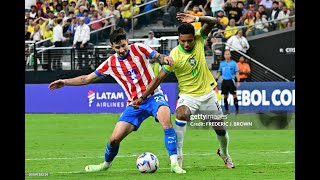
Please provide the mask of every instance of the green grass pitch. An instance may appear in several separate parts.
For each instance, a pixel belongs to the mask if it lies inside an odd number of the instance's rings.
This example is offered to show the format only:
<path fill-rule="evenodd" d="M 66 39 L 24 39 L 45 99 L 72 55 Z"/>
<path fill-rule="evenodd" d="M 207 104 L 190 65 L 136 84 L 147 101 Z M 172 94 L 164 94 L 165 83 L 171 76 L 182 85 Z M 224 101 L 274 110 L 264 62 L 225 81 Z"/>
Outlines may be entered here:
<path fill-rule="evenodd" d="M 229 152 L 236 165 L 236 169 L 226 169 L 221 158 L 215 154 L 219 144 L 212 129 L 188 127 L 184 142 L 184 169 L 188 172 L 184 174 L 176 174 L 170 173 L 169 158 L 164 144 L 162 127 L 150 117 L 143 123 L 138 131 L 132 133 L 121 143 L 118 155 L 113 161 L 113 165 L 108 171 L 92 173 L 86 173 L 83 168 L 89 164 L 98 164 L 103 162 L 105 147 L 120 114 L 26 114 L 25 127 L 25 165 L 26 179 L 85 179 L 122 179 L 126 180 L 139 179 L 159 179 L 163 180 L 172 179 L 195 179 L 226 180 L 271 179 L 295 179 L 295 142 L 294 117 L 287 128 L 279 130 L 264 128 L 259 123 L 257 115 L 249 114 L 229 115 L 228 118 L 235 121 L 253 121 L 255 126 L 228 130 L 230 138 Z M 159 168 L 154 174 L 141 174 L 136 168 L 136 159 L 142 152 L 152 152 L 159 158 Z M 46 177 L 27 176 L 35 172 L 49 173 Z M 175 116 L 171 117 L 173 124 Z"/>

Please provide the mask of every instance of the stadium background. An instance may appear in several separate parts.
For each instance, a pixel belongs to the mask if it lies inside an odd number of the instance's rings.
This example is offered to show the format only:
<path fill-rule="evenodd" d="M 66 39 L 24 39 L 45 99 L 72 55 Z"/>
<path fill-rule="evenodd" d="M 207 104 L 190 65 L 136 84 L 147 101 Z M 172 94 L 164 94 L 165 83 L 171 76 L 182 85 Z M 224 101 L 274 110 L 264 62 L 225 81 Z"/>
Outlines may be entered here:
<path fill-rule="evenodd" d="M 90 49 L 91 69 L 78 69 L 77 64 L 77 52 L 66 42 L 63 48 L 59 49 L 45 45 L 46 40 L 34 41 L 26 38 L 26 82 L 25 100 L 26 124 L 26 174 L 33 172 L 48 172 L 49 177 L 64 179 L 97 179 L 105 177 L 119 179 L 119 173 L 124 180 L 130 176 L 136 178 L 157 179 L 169 177 L 178 179 L 178 176 L 169 174 L 166 166 L 169 162 L 166 157 L 162 140 L 161 128 L 149 118 L 142 127 L 140 132 L 136 133 L 124 141 L 115 164 L 110 171 L 88 176 L 84 171 L 83 167 L 89 163 L 98 163 L 103 160 L 105 142 L 123 108 L 126 97 L 119 85 L 111 78 L 83 87 L 66 87 L 60 90 L 50 91 L 47 87 L 50 82 L 59 78 L 67 78 L 89 73 L 112 52 L 108 44 L 108 37 L 90 42 Z M 222 162 L 214 154 L 217 143 L 214 139 L 213 132 L 206 127 L 199 128 L 189 126 L 185 141 L 186 164 L 186 168 L 189 173 L 184 178 L 195 178 L 202 174 L 200 179 L 211 179 L 212 175 L 216 179 L 294 179 L 294 164 L 295 82 L 295 57 L 294 53 L 295 41 L 295 27 L 291 26 L 272 30 L 263 34 L 246 36 L 251 47 L 245 55 L 253 71 L 249 82 L 243 82 L 237 93 L 240 98 L 240 113 L 237 117 L 233 113 L 234 107 L 230 97 L 231 113 L 227 118 L 231 121 L 253 122 L 253 126 L 247 127 L 230 127 L 230 152 L 237 166 L 236 172 L 230 172 L 222 168 Z M 131 42 L 143 42 L 147 37 L 149 30 L 153 31 L 161 46 L 156 48 L 163 53 L 167 53 L 176 45 L 177 23 L 164 20 L 168 16 L 166 4 L 160 1 L 154 8 L 158 8 L 151 17 L 158 17 L 148 24 L 138 22 L 138 26 L 127 31 Z M 160 168 L 157 174 L 142 176 L 135 169 L 135 156 L 145 151 L 151 151 L 160 157 Z M 224 50 L 226 39 L 222 39 L 222 43 L 215 46 L 208 45 L 206 49 L 206 61 L 214 75 L 222 58 L 219 49 Z M 162 86 L 171 107 L 173 121 L 175 116 L 174 112 L 178 91 L 175 75 L 171 73 Z M 51 58 L 60 57 L 62 61 L 62 69 L 55 70 L 49 68 Z M 111 26 L 90 34 L 93 40 L 99 32 L 108 33 Z M 257 1 L 244 1 L 245 8 L 249 8 L 252 2 L 258 8 Z M 294 6 L 291 10 L 290 20 L 294 25 Z M 26 0 L 26 13 L 31 6 Z M 244 54 L 240 53 L 232 57 L 237 60 L 238 56 Z M 26 20 L 26 26 L 31 26 L 30 22 Z M 140 19 L 151 13 L 145 13 Z M 144 6 L 140 6 L 141 14 Z M 210 13 L 210 8 L 205 9 Z"/>

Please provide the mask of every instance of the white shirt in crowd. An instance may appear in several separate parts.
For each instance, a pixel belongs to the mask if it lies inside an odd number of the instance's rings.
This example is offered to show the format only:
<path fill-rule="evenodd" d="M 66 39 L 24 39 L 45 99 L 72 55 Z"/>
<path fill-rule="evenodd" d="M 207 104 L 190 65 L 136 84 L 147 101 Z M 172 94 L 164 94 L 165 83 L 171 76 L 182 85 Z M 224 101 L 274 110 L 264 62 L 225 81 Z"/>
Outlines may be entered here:
<path fill-rule="evenodd" d="M 76 28 L 76 32 L 75 32 L 73 44 L 76 44 L 78 42 L 82 42 L 84 44 L 90 40 L 90 29 L 88 25 L 86 24 L 82 24 L 84 25 L 80 25 Z"/>
<path fill-rule="evenodd" d="M 37 12 L 32 13 L 34 12 L 29 12 L 31 18 L 36 18 Z"/>
<path fill-rule="evenodd" d="M 217 8 L 221 8 L 222 9 L 223 8 L 225 3 L 224 0 L 211 0 L 210 7 L 213 8 L 211 7 Z"/>
<path fill-rule="evenodd" d="M 114 17 L 110 18 L 111 25 L 112 24 L 116 24 L 116 22 L 120 17 L 120 12 L 118 10 L 114 10 L 112 13 L 109 9 L 105 11 L 107 12 L 105 13 L 106 17 L 108 17 L 112 15 L 114 15 Z"/>
<path fill-rule="evenodd" d="M 40 30 L 39 31 L 35 32 L 37 31 L 32 32 L 30 36 L 31 37 L 33 37 L 31 39 L 35 41 L 39 41 L 43 39 L 42 36 L 42 34 Z"/>
<path fill-rule="evenodd" d="M 160 44 L 158 40 L 155 38 L 149 39 L 149 38 L 145 40 L 144 43 L 144 44 L 148 46 L 153 45 L 159 45 Z"/>
<path fill-rule="evenodd" d="M 66 40 L 66 37 L 63 36 L 63 29 L 61 25 L 59 24 L 57 25 L 53 28 L 53 42 L 61 42 Z"/>
<path fill-rule="evenodd" d="M 272 7 L 273 1 L 271 0 L 262 0 L 259 5 L 263 5 L 266 9 L 271 9 Z"/>
<path fill-rule="evenodd" d="M 227 44 L 231 45 L 230 46 L 235 48 L 245 53 L 246 53 L 249 48 L 250 47 L 248 42 L 246 38 L 243 36 L 241 36 L 241 38 L 236 35 L 231 36 L 227 41 Z M 234 51 L 233 49 L 228 46 L 226 46 L 225 50 L 226 49 L 230 49 L 230 51 Z M 246 49 L 245 47 L 246 45 Z"/>
<path fill-rule="evenodd" d="M 284 11 L 280 11 L 278 15 L 277 19 L 282 19 L 281 21 L 283 23 L 285 23 L 289 21 L 288 17 L 290 16 L 290 10 L 287 10 L 286 15 Z M 287 18 L 285 19 L 282 18 Z"/>

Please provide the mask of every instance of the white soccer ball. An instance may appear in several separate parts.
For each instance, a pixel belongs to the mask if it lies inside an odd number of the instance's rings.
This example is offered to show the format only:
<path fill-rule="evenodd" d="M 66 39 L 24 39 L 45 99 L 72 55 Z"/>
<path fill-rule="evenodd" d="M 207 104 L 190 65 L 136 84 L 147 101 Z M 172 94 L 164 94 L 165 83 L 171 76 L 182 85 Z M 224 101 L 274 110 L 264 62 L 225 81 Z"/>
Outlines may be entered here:
<path fill-rule="evenodd" d="M 159 166 L 159 162 L 157 157 L 152 153 L 148 152 L 144 152 L 146 153 L 141 154 L 137 159 L 136 165 L 138 170 L 142 173 L 153 173 L 157 170 Z"/>

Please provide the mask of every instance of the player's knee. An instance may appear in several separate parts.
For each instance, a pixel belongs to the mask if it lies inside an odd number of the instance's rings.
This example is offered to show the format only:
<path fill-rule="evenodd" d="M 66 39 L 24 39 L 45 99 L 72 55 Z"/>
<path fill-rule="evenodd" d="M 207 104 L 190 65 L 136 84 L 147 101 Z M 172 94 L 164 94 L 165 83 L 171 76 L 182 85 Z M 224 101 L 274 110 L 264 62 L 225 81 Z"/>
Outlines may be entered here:
<path fill-rule="evenodd" d="M 114 136 L 112 136 L 109 142 L 110 146 L 113 147 L 119 145 L 121 141 L 121 138 Z"/>
<path fill-rule="evenodd" d="M 178 120 L 182 120 L 189 121 L 190 119 L 190 115 L 191 113 L 189 109 L 187 108 L 181 108 L 179 107 L 176 111 L 176 117 Z"/>

